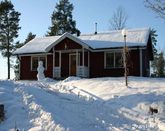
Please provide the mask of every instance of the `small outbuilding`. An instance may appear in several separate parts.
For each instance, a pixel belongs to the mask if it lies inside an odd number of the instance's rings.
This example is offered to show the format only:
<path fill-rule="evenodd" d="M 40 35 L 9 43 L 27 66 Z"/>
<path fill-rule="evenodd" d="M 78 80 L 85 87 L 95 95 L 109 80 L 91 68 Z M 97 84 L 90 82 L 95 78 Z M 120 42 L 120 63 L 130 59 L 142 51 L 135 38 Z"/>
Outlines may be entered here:
<path fill-rule="evenodd" d="M 33 79 L 37 79 L 37 69 L 39 61 L 43 61 L 43 63 L 45 70 L 44 72 L 46 77 L 55 78 L 64 78 L 70 76 L 91 77 L 124 76 L 123 57 L 124 38 L 121 33 L 121 29 L 117 31 L 113 31 L 101 33 L 81 35 L 79 36 L 72 35 L 68 33 L 58 36 L 52 36 L 39 38 L 35 38 L 14 52 L 13 55 L 17 55 L 20 61 L 20 79 L 22 80 L 26 79 L 30 80 Z M 153 60 L 153 53 L 151 37 L 151 32 L 149 28 L 143 28 L 141 29 L 131 29 L 127 31 L 126 40 L 126 44 L 129 49 L 128 66 L 128 75 L 133 76 L 149 76 L 150 72 L 150 60 Z"/>

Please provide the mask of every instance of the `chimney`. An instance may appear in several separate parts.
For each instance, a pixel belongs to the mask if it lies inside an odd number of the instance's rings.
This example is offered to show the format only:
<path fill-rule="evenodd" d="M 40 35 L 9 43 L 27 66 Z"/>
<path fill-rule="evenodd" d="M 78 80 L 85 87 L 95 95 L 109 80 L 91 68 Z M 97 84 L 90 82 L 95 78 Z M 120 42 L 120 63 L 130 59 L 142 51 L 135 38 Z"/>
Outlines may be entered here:
<path fill-rule="evenodd" d="M 97 33 L 97 21 L 95 24 L 95 34 L 94 32 L 95 36 Z"/>

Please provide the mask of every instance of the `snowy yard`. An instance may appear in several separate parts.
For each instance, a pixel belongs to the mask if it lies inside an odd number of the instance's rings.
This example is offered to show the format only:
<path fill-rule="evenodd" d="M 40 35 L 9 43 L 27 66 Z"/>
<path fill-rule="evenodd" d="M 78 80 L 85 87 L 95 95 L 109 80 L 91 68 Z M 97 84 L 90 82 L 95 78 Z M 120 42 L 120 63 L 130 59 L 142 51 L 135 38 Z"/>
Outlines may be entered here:
<path fill-rule="evenodd" d="M 5 120 L 0 123 L 0 131 L 8 131 L 6 130 L 14 131 L 16 128 L 22 131 L 30 130 L 28 131 L 61 131 L 65 130 L 72 131 L 117 131 L 138 130 L 143 131 L 150 130 L 154 131 L 165 130 L 165 78 L 151 78 L 133 77 L 129 77 L 129 87 L 125 87 L 124 77 L 116 78 L 107 77 L 103 78 L 83 79 L 76 77 L 70 77 L 62 81 L 58 81 L 47 79 L 41 82 L 35 81 L 12 81 L 0 80 L 0 103 L 5 104 Z M 159 111 L 151 116 L 150 107 Z"/>

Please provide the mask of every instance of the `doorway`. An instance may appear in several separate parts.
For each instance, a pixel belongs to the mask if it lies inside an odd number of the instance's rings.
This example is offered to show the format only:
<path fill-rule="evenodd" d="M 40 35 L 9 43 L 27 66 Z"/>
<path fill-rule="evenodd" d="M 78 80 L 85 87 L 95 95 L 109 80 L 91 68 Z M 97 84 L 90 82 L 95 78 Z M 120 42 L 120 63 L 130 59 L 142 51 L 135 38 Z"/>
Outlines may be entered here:
<path fill-rule="evenodd" d="M 76 63 L 77 65 L 76 60 L 76 54 L 70 54 L 69 57 L 69 75 L 72 76 L 76 76 Z"/>

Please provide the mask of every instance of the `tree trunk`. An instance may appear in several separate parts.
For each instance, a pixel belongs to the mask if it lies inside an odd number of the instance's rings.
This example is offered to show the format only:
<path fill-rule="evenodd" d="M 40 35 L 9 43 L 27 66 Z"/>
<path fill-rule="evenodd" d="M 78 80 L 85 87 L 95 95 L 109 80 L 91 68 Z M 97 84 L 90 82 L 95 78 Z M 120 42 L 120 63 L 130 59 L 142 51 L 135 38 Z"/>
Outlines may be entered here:
<path fill-rule="evenodd" d="M 8 38 L 7 45 L 7 58 L 8 70 L 8 79 L 10 79 L 10 59 L 9 48 L 9 43 L 10 45 L 9 40 Z"/>
<path fill-rule="evenodd" d="M 8 61 L 7 63 L 8 65 L 8 79 L 10 79 L 10 57 L 8 55 L 8 59 L 7 57 Z"/>

